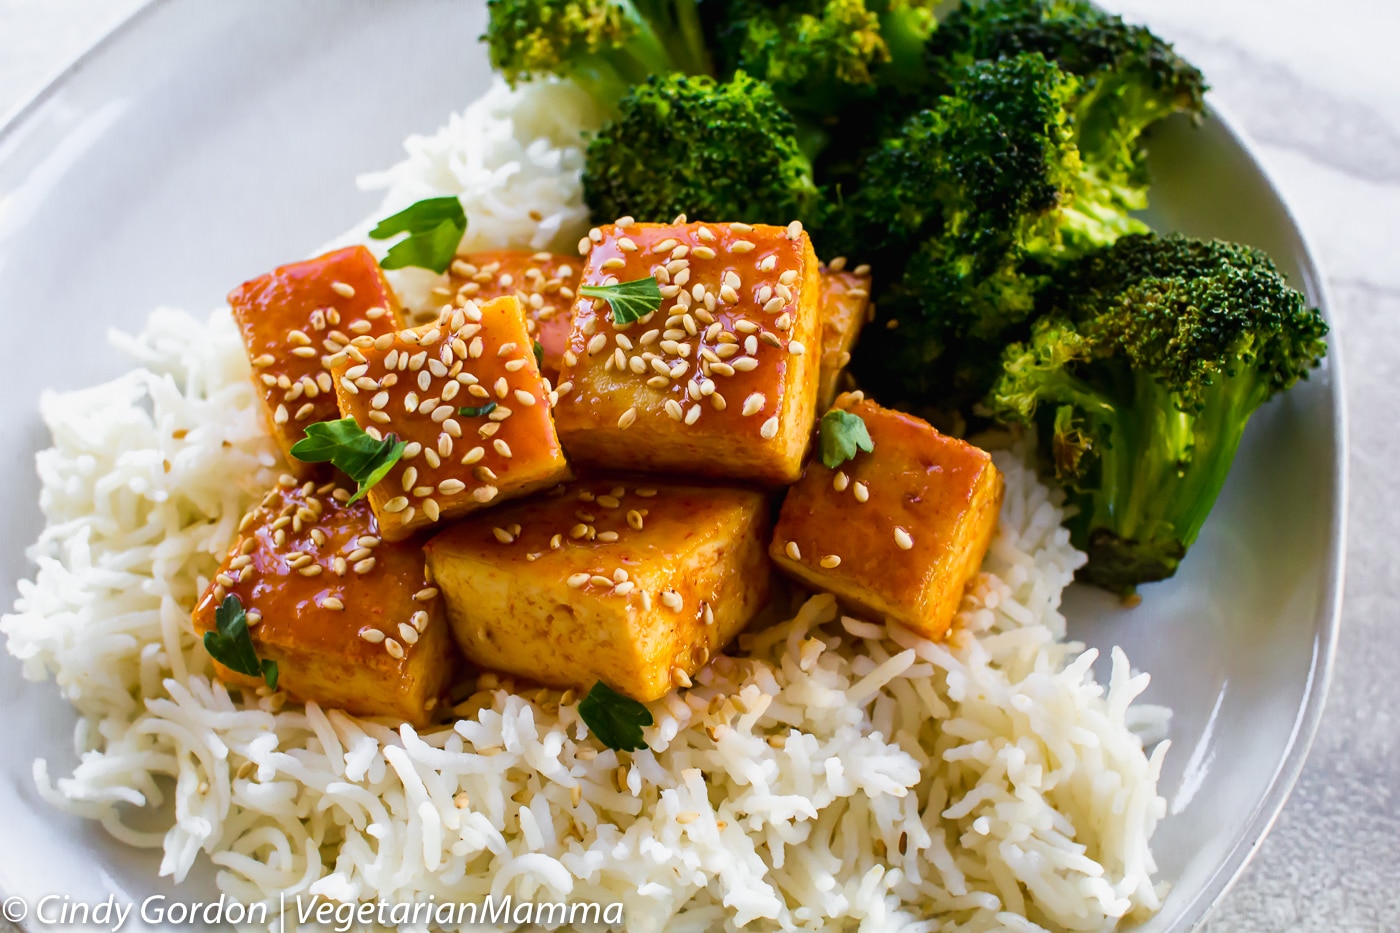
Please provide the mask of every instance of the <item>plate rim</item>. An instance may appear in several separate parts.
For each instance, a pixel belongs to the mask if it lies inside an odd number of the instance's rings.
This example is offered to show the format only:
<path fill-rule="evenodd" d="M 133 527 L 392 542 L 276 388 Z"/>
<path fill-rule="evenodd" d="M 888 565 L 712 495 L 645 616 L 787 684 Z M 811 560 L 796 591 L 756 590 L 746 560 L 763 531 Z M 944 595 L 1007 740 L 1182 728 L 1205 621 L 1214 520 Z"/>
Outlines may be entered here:
<path fill-rule="evenodd" d="M 1212 92 L 1208 92 L 1206 112 L 1242 152 L 1292 226 L 1301 247 L 1300 270 L 1304 281 L 1296 284 L 1315 291 L 1318 308 L 1328 326 L 1327 370 L 1329 377 L 1331 415 L 1336 438 L 1331 459 L 1333 489 L 1325 585 L 1318 601 L 1327 617 L 1314 638 L 1314 655 L 1308 673 L 1304 699 L 1298 710 L 1285 751 L 1259 801 L 1224 858 L 1183 911 L 1181 929 L 1193 933 L 1200 931 L 1243 875 L 1277 821 L 1298 781 L 1318 733 L 1333 677 L 1342 618 L 1347 544 L 1350 436 L 1341 345 L 1328 280 L 1312 236 L 1262 158 L 1255 142 L 1241 129 L 1241 121 Z"/>
<path fill-rule="evenodd" d="M 1329 326 L 1327 364 L 1330 407 L 1335 439 L 1330 463 L 1333 489 L 1325 581 L 1318 604 L 1325 617 L 1316 631 L 1303 701 L 1298 709 L 1285 750 L 1259 801 L 1221 861 L 1181 913 L 1179 922 L 1167 933 L 1194 933 L 1200 931 L 1243 875 L 1276 822 L 1298 782 L 1320 727 L 1334 672 L 1342 618 L 1347 549 L 1350 432 L 1346 401 L 1343 356 L 1329 285 L 1314 240 L 1236 116 L 1212 91 L 1207 98 L 1206 113 L 1242 152 L 1292 226 L 1301 247 L 1299 262 L 1304 281 L 1298 284 L 1315 291 L 1318 308 Z M 0 148 L 19 133 L 29 119 L 93 60 L 140 28 L 156 11 L 172 5 L 172 0 L 146 0 L 55 70 L 33 91 L 0 115 Z M 39 933 L 27 918 L 14 926 L 25 933 Z M 0 899 L 12 893 L 0 889 Z"/>

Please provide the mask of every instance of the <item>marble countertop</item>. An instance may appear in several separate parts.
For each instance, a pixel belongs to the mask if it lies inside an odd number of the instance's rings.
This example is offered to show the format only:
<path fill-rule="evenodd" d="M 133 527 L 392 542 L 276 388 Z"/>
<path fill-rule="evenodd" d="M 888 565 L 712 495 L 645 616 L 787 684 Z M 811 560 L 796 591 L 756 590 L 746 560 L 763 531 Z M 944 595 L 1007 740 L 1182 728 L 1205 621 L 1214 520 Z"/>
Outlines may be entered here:
<path fill-rule="evenodd" d="M 1329 279 L 1345 376 L 1351 443 L 1348 557 L 1343 630 L 1327 710 L 1303 776 L 1273 830 L 1207 927 L 1208 931 L 1353 933 L 1400 931 L 1400 636 L 1400 564 L 1387 555 L 1400 515 L 1400 485 L 1389 472 L 1400 460 L 1400 437 L 1389 406 L 1400 400 L 1400 67 L 1393 46 L 1400 33 L 1400 5 L 1388 0 L 1335 0 L 1322 6 L 1306 0 L 1113 0 L 1105 4 L 1154 27 L 1210 76 L 1216 101 L 1226 107 L 1250 135 L 1312 238 Z M 19 104 L 74 56 L 141 4 L 142 0 L 0 0 L 0 115 Z"/>

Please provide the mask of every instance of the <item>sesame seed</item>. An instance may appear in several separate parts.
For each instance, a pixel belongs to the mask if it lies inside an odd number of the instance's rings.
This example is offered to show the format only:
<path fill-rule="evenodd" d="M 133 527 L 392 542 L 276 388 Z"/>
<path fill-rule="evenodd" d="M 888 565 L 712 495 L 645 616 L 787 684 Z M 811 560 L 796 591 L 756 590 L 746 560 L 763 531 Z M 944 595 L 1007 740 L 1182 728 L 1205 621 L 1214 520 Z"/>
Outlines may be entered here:
<path fill-rule="evenodd" d="M 512 458 L 513 454 L 508 444 L 504 439 L 498 438 L 493 440 L 493 446 L 499 455 L 506 458 Z"/>
<path fill-rule="evenodd" d="M 754 392 L 745 399 L 743 406 L 741 410 L 741 414 L 746 417 L 751 416 L 761 411 L 766 403 L 766 396 L 762 393 Z"/>
<path fill-rule="evenodd" d="M 638 249 L 636 244 L 631 238 L 623 236 L 616 241 L 619 249 L 626 252 L 634 252 Z"/>
<path fill-rule="evenodd" d="M 475 501 L 482 503 L 490 502 L 495 498 L 499 491 L 496 486 L 486 485 L 473 490 L 472 496 Z"/>
<path fill-rule="evenodd" d="M 352 569 L 359 574 L 366 574 L 373 570 L 377 562 L 376 557 L 370 557 L 352 564 Z"/>
<path fill-rule="evenodd" d="M 430 521 L 437 522 L 440 516 L 440 507 L 434 498 L 425 498 L 421 505 L 425 514 Z"/>
<path fill-rule="evenodd" d="M 729 247 L 729 251 L 733 253 L 737 253 L 741 254 L 750 252 L 755 248 L 755 244 L 747 240 L 740 239 L 733 242 Z"/>
<path fill-rule="evenodd" d="M 839 566 L 842 558 L 838 555 L 830 554 L 821 558 L 820 562 L 820 566 L 825 569 L 833 569 Z"/>
<path fill-rule="evenodd" d="M 642 531 L 644 524 L 644 519 L 641 513 L 637 510 L 630 510 L 626 516 L 629 527 L 637 531 Z"/>
<path fill-rule="evenodd" d="M 682 421 L 684 417 L 684 413 L 681 404 L 674 399 L 667 399 L 664 405 L 667 414 L 674 420 L 678 422 Z"/>
<path fill-rule="evenodd" d="M 432 599 L 439 595 L 439 590 L 435 587 L 428 586 L 421 589 L 414 593 L 412 598 L 416 601 L 427 601 Z"/>
<path fill-rule="evenodd" d="M 838 492 L 843 492 L 848 488 L 849 482 L 849 476 L 843 471 L 838 471 L 833 478 L 833 488 Z"/>
<path fill-rule="evenodd" d="M 411 645 L 416 644 L 419 637 L 419 633 L 413 626 L 408 623 L 399 623 L 398 627 L 398 631 L 404 643 Z"/>
<path fill-rule="evenodd" d="M 793 540 L 789 540 L 785 547 L 785 553 L 792 560 L 797 561 L 801 561 L 801 552 L 797 542 Z"/>
<path fill-rule="evenodd" d="M 857 501 L 863 503 L 869 500 L 869 490 L 865 483 L 859 481 L 854 484 L 853 495 Z"/>
<path fill-rule="evenodd" d="M 572 574 L 567 580 L 567 585 L 572 588 L 580 588 L 586 585 L 589 581 L 591 575 L 585 572 Z"/>
<path fill-rule="evenodd" d="M 386 638 L 384 644 L 386 652 L 392 657 L 398 660 L 404 658 L 404 650 L 402 645 L 396 640 L 392 638 Z"/>
<path fill-rule="evenodd" d="M 371 627 L 361 628 L 358 634 L 361 639 L 372 644 L 377 644 L 385 641 L 385 636 L 383 632 L 376 628 Z"/>
<path fill-rule="evenodd" d="M 789 353 L 793 355 L 801 355 L 805 353 L 805 345 L 799 341 L 794 339 L 789 341 L 788 346 Z"/>
<path fill-rule="evenodd" d="M 752 357 L 740 357 L 733 360 L 729 365 L 733 370 L 747 372 L 756 369 L 758 365 L 758 361 Z"/>
<path fill-rule="evenodd" d="M 400 512 L 407 508 L 409 503 L 407 498 L 403 496 L 398 496 L 386 501 L 382 507 L 385 512 L 392 513 Z"/>
<path fill-rule="evenodd" d="M 492 532 L 497 541 L 503 544 L 512 544 L 516 539 L 514 535 L 509 531 L 500 527 L 493 527 Z"/>
<path fill-rule="evenodd" d="M 673 685 L 679 688 L 688 688 L 692 686 L 692 680 L 683 669 L 679 667 L 672 667 L 670 674 L 670 678 Z"/>
<path fill-rule="evenodd" d="M 439 483 L 437 487 L 437 493 L 444 495 L 454 495 L 464 491 L 465 485 L 460 479 L 450 478 Z"/>
<path fill-rule="evenodd" d="M 664 606 L 673 611 L 678 612 L 683 608 L 684 602 L 680 594 L 673 590 L 668 589 L 663 592 L 661 596 L 661 601 Z"/>
<path fill-rule="evenodd" d="M 532 393 L 523 389 L 516 389 L 513 394 L 517 401 L 521 404 L 528 407 L 536 405 L 537 400 L 536 396 Z"/>
<path fill-rule="evenodd" d="M 894 530 L 894 538 L 896 543 L 901 549 L 906 550 L 912 549 L 914 543 L 912 537 L 908 531 L 902 527 L 896 526 Z"/>

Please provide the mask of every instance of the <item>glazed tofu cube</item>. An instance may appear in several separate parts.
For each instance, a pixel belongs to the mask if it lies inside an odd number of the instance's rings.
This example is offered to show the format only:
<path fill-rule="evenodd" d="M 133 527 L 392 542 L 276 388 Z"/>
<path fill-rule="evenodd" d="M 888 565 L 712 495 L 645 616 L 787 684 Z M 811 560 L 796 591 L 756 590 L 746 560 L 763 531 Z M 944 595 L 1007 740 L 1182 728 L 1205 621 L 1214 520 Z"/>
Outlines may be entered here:
<path fill-rule="evenodd" d="M 853 393 L 839 397 L 836 405 L 863 418 L 874 448 L 830 470 L 814 457 L 799 483 L 787 493 L 769 553 L 780 568 L 806 585 L 831 592 L 853 609 L 879 619 L 891 619 L 927 637 L 942 638 L 958 608 L 964 588 L 978 570 L 995 528 L 1004 490 L 1003 480 L 987 453 L 960 440 L 946 437 L 918 418 L 881 407 Z"/>
<path fill-rule="evenodd" d="M 483 302 L 495 297 L 516 296 L 526 316 L 526 328 L 532 340 L 540 342 L 542 358 L 542 371 L 548 379 L 557 380 L 570 331 L 573 304 L 582 268 L 579 258 L 548 253 L 504 250 L 459 255 L 449 269 L 449 288 L 454 301 L 459 306 L 468 300 Z"/>
<path fill-rule="evenodd" d="M 328 253 L 316 259 L 286 265 L 237 287 L 227 298 L 243 338 L 272 431 L 285 452 L 304 435 L 305 425 L 338 417 L 331 373 L 334 358 L 356 337 L 393 333 L 399 326 L 399 304 L 373 255 L 365 247 L 357 246 Z M 290 465 L 306 473 L 306 466 L 288 456 Z"/>
<path fill-rule="evenodd" d="M 770 565 L 766 555 L 769 508 L 764 494 L 746 490 L 694 486 L 640 485 L 630 481 L 596 479 L 572 483 L 555 494 L 474 517 L 432 538 L 425 548 L 429 565 L 447 603 L 448 617 L 464 655 L 479 665 L 557 687 L 587 690 L 598 680 L 638 700 L 649 702 L 688 680 L 729 642 L 769 599 Z"/>
<path fill-rule="evenodd" d="M 815 411 L 821 334 L 819 271 L 809 239 L 797 224 L 784 227 L 694 223 L 675 225 L 638 224 L 599 227 L 583 268 L 583 286 L 657 277 L 664 298 L 660 309 L 633 323 L 616 325 L 608 301 L 581 297 L 575 304 L 573 327 L 561 374 L 555 420 L 569 458 L 596 468 L 673 472 L 774 484 L 795 482 L 810 438 Z"/>
<path fill-rule="evenodd" d="M 870 267 L 863 265 L 852 271 L 846 271 L 842 262 L 840 271 L 822 269 L 821 281 L 822 346 L 817 411 L 824 412 L 830 408 L 839 392 L 841 379 L 862 328 L 868 322 L 870 307 Z"/>
<path fill-rule="evenodd" d="M 436 590 L 429 584 L 421 548 L 417 543 L 393 544 L 382 539 L 370 509 L 363 500 L 347 505 L 352 489 L 334 482 L 318 485 L 288 476 L 244 517 L 237 540 L 193 613 L 193 627 L 198 636 L 215 628 L 215 611 L 229 594 L 237 596 L 246 611 L 257 656 L 278 662 L 278 687 L 299 699 L 358 714 L 423 724 L 429 721 L 452 675 L 458 659 Z M 221 680 L 252 689 L 264 682 L 215 664 Z"/>
<path fill-rule="evenodd" d="M 379 440 L 390 434 L 407 443 L 401 459 L 367 494 L 385 538 L 395 542 L 441 521 L 449 521 L 477 509 L 553 486 L 570 476 L 549 412 L 550 399 L 537 366 L 517 299 L 508 297 L 443 309 L 438 321 L 377 338 L 363 346 L 353 343 L 335 373 L 340 412 Z"/>

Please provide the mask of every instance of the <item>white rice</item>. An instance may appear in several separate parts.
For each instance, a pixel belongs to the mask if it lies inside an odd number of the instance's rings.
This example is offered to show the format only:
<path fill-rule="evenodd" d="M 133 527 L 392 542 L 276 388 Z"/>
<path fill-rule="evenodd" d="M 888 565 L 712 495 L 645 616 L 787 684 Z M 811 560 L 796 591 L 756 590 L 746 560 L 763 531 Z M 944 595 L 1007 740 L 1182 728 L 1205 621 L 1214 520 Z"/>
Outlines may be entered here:
<path fill-rule="evenodd" d="M 599 747 L 555 691 L 481 689 L 458 707 L 454 725 L 421 734 L 271 697 L 229 695 L 188 630 L 189 610 L 232 539 L 239 517 L 279 472 L 272 444 L 261 425 L 242 346 L 225 309 L 205 321 L 160 309 L 137 338 L 115 337 L 139 367 L 107 386 L 43 398 L 41 409 L 55 444 L 37 458 L 47 527 L 31 552 L 39 567 L 0 626 L 29 678 L 53 677 L 80 714 L 77 767 L 55 781 L 45 760 L 33 767 L 40 792 L 57 807 L 98 821 L 127 844 L 163 848 L 162 873 L 182 880 L 206 852 L 222 891 L 244 904 L 312 894 L 337 901 L 466 902 L 509 894 L 518 900 L 623 902 L 627 929 L 1106 930 L 1160 906 L 1149 839 L 1166 806 L 1155 790 L 1165 742 L 1146 755 L 1135 725 L 1163 721 L 1163 711 L 1129 706 L 1148 682 L 1115 650 L 1107 686 L 1093 679 L 1094 652 L 1066 641 L 1059 597 L 1084 557 L 1067 543 L 1059 497 L 1037 481 L 1018 446 L 995 453 L 1009 488 L 998 535 L 946 645 L 895 628 L 839 616 L 830 597 L 810 597 L 790 620 L 743 637 L 737 657 L 718 659 L 686 690 L 654 703 L 648 750 L 624 756 Z M 545 114 L 574 92 L 552 85 L 490 93 L 433 137 L 409 140 L 410 158 L 384 174 L 389 208 L 432 193 L 464 193 L 476 246 L 556 246 L 586 222 L 577 185 L 579 120 Z M 132 829 L 132 807 L 161 808 L 161 829 Z M 534 210 L 554 225 L 538 243 L 516 214 Z"/>
<path fill-rule="evenodd" d="M 568 81 L 542 80 L 511 89 L 498 77 L 490 89 L 430 136 L 412 136 L 404 143 L 408 158 L 388 170 L 359 178 L 360 188 L 386 192 L 379 213 L 350 232 L 341 242 L 363 242 L 382 257 L 386 244 L 366 237 L 374 222 L 425 198 L 454 195 L 462 199 L 468 223 L 458 251 L 512 248 L 573 253 L 580 237 L 588 230 L 589 213 L 583 201 L 581 180 L 587 136 L 599 127 L 602 117 L 593 98 Z M 447 278 L 422 269 L 391 270 L 388 277 L 408 309 L 415 312 L 435 312 L 441 301 L 432 299 L 431 288 L 444 284 Z"/>

